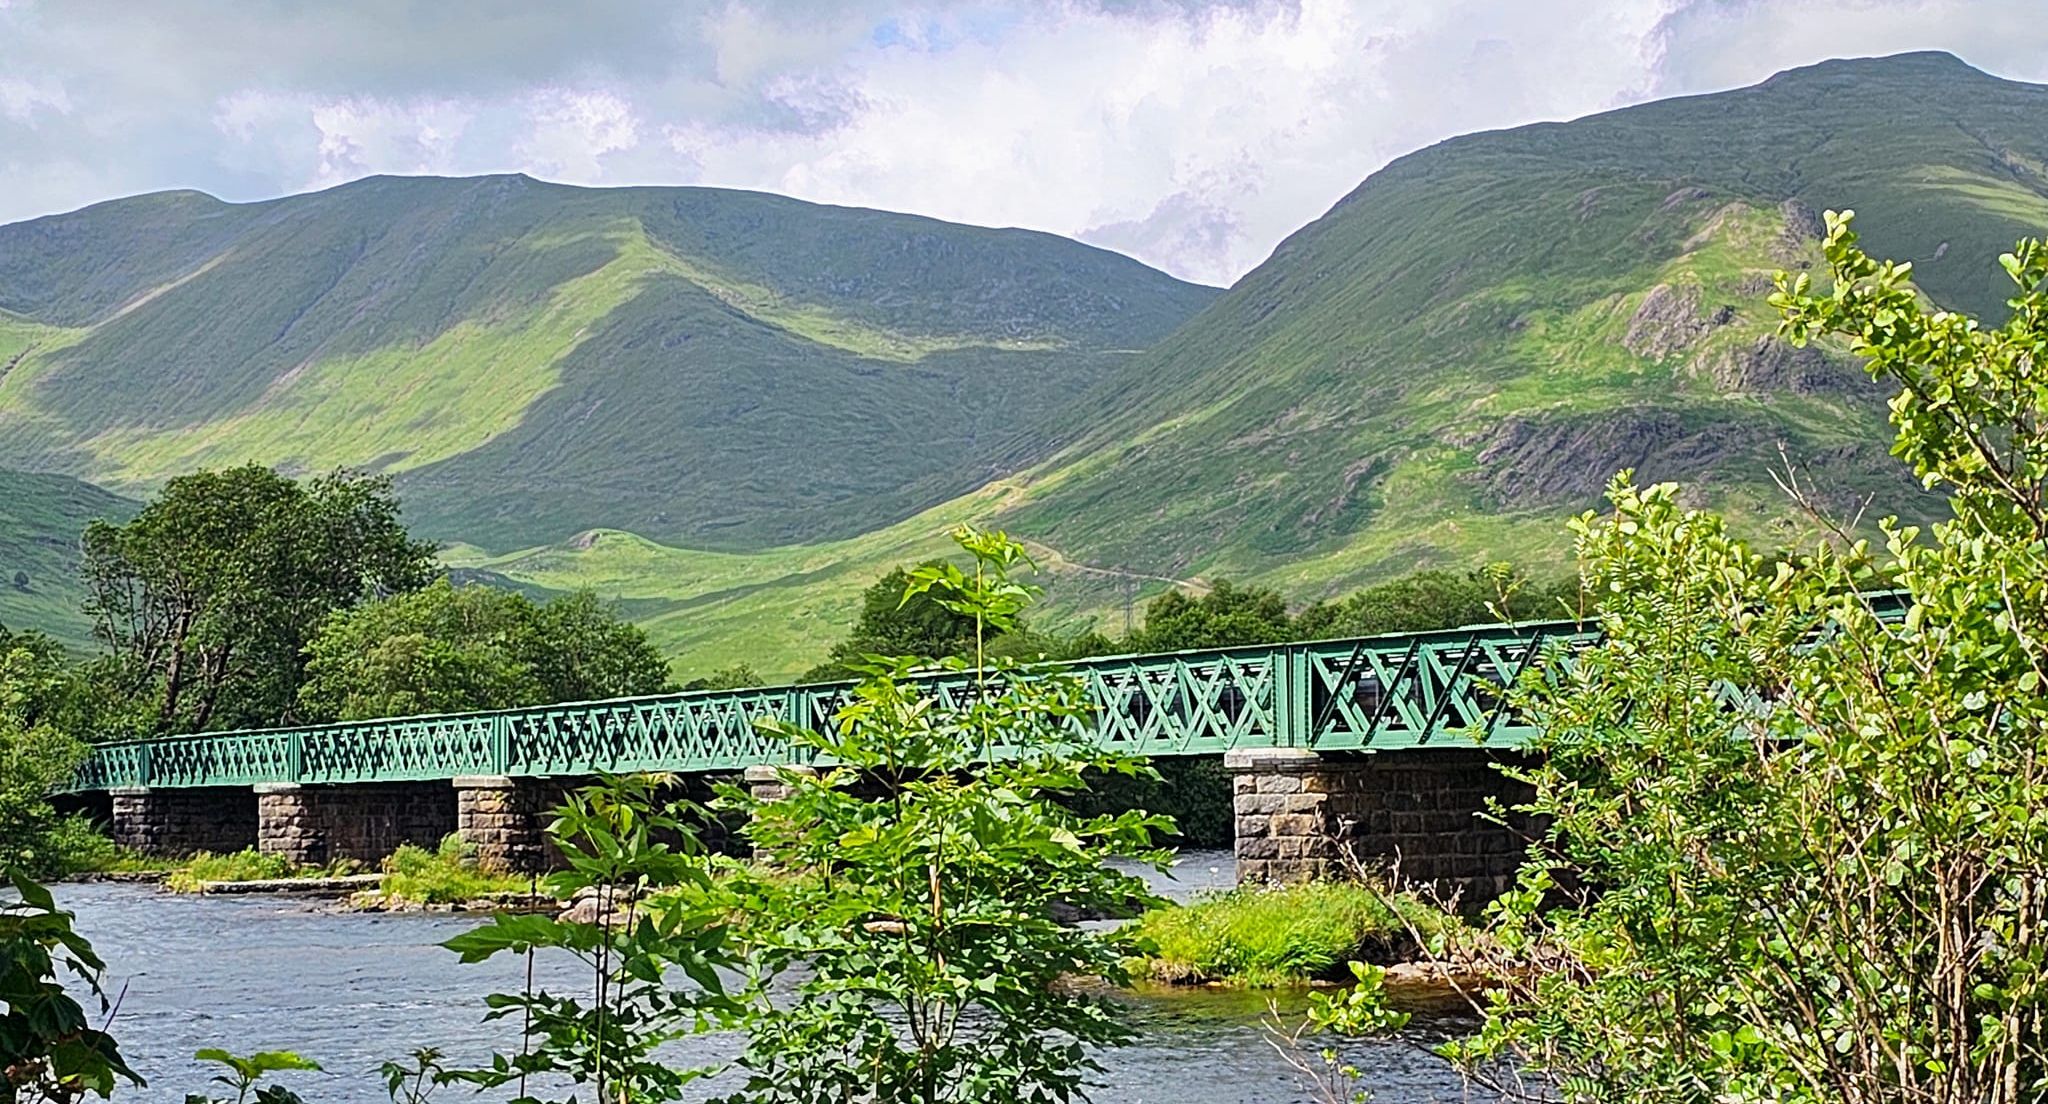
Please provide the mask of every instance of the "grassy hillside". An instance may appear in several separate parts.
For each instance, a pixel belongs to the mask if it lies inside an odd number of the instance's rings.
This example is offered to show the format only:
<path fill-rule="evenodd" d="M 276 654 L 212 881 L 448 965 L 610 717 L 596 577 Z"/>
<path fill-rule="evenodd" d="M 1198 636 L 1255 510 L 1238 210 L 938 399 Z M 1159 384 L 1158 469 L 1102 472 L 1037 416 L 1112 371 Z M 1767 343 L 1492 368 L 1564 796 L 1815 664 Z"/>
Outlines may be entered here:
<path fill-rule="evenodd" d="M 986 480 L 996 442 L 1029 455 L 1028 412 L 1094 383 L 1133 351 L 1155 342 L 1215 295 L 1116 255 L 1055 237 L 712 189 L 574 189 L 514 176 L 473 179 L 379 178 L 275 202 L 231 206 L 191 192 L 148 195 L 0 229 L 0 464 L 71 473 L 116 487 L 145 488 L 184 470 L 258 460 L 298 472 L 355 464 L 398 474 L 412 515 L 426 533 L 506 550 L 607 525 L 711 547 L 742 548 L 848 536 L 940 502 Z"/>
<path fill-rule="evenodd" d="M 630 532 L 596 529 L 567 542 L 494 556 L 469 546 L 447 548 L 443 558 L 467 578 L 520 587 L 539 597 L 586 586 L 619 601 L 623 611 L 646 628 L 686 678 L 742 662 L 769 677 L 790 677 L 816 664 L 847 631 L 859 609 L 859 593 L 890 567 L 958 553 L 946 533 L 954 524 L 994 514 L 1011 488 L 996 484 L 928 511 L 854 538 L 741 553 L 694 550 L 662 545 Z M 1042 581 L 1058 592 L 1059 602 L 1037 619 L 1049 629 L 1079 630 L 1091 620 L 1121 617 L 1116 580 L 1091 575 L 1041 553 Z"/>
<path fill-rule="evenodd" d="M 1736 92 L 1666 101 L 1581 120 L 1457 138 L 1394 162 L 1289 241 L 1213 306 L 1055 419 L 1078 428 L 1060 458 L 1035 470 L 1006 522 L 1081 557 L 1161 573 L 1233 571 L 1325 589 L 1427 562 L 1520 551 L 1564 513 L 1590 505 L 1613 470 L 1633 465 L 1650 478 L 1682 478 L 1759 526 L 1784 511 L 1767 473 L 1783 450 L 1846 508 L 1874 495 L 1874 509 L 1927 510 L 1889 458 L 1881 397 L 1836 355 L 1794 351 L 1770 338 L 1769 273 L 1817 260 L 1818 209 L 1853 207 L 1872 251 L 1916 261 L 1926 292 L 1943 303 L 1996 316 L 2004 293 L 1995 256 L 2018 236 L 2048 229 L 2048 89 L 1993 79 L 1941 54 L 1815 65 Z"/>
<path fill-rule="evenodd" d="M 82 594 L 77 581 L 79 535 L 91 520 L 125 521 L 139 509 L 139 503 L 64 476 L 24 473 L 0 468 L 0 626 L 42 629 L 81 651 L 89 646 L 90 629 L 80 609 Z"/>
<path fill-rule="evenodd" d="M 622 600 L 691 675 L 743 660 L 771 677 L 807 668 L 845 628 L 859 590 L 890 566 L 944 551 L 948 524 L 993 520 L 1032 542 L 1052 577 L 1051 623 L 1119 628 L 1126 587 L 1232 575 L 1312 598 L 1426 566 L 1500 558 L 1563 565 L 1562 517 L 1590 505 L 1617 467 L 1683 481 L 1765 541 L 1796 525 L 1769 474 L 1789 457 L 1837 508 L 1925 515 L 1935 509 L 1889 456 L 1882 396 L 1838 350 L 1793 350 L 1773 339 L 1768 274 L 1817 263 L 1818 210 L 1854 206 L 1871 251 L 1915 261 L 1924 290 L 1939 303 L 1996 316 L 2004 293 L 1994 257 L 2020 235 L 2048 233 L 2048 89 L 1993 79 L 1941 54 L 1815 65 L 1746 89 L 1444 142 L 1388 165 L 1220 298 L 1073 242 L 700 189 L 582 192 L 525 180 L 375 181 L 275 204 L 231 206 L 187 194 L 138 198 L 133 257 L 101 209 L 0 231 L 0 456 L 142 485 L 183 467 L 258 457 L 304 467 L 370 462 L 399 474 L 409 508 L 466 574 L 544 594 L 586 585 Z"/>
<path fill-rule="evenodd" d="M 1770 475 L 1790 458 L 1838 509 L 1925 516 L 1937 510 L 1889 456 L 1882 392 L 1837 350 L 1793 350 L 1772 338 L 1769 274 L 1816 264 L 1820 209 L 1854 206 L 1869 249 L 1916 261 L 1925 291 L 1942 303 L 1997 316 L 2005 293 L 1994 257 L 2020 235 L 2048 233 L 2048 89 L 1992 79 L 1943 54 L 1820 64 L 1735 92 L 1667 101 L 1576 121 L 1458 138 L 1391 163 L 1184 327 L 1045 419 L 1006 457 L 1020 469 L 999 495 L 977 494 L 834 548 L 826 574 L 804 575 L 808 548 L 784 550 L 788 565 L 728 585 L 693 581 L 714 570 L 705 552 L 639 549 L 643 570 L 573 545 L 514 559 L 503 568 L 534 585 L 594 583 L 684 599 L 663 613 L 665 642 L 707 657 L 774 655 L 759 667 L 785 673 L 818 654 L 838 626 L 815 615 L 893 562 L 914 557 L 937 529 L 917 522 L 963 511 L 1019 531 L 1065 569 L 1053 579 L 1054 615 L 1118 624 L 1118 580 L 1093 570 L 1190 579 L 1228 574 L 1314 597 L 1426 566 L 1498 558 L 1562 566 L 1569 554 L 1560 519 L 1591 504 L 1616 468 L 1684 481 L 1763 541 L 1784 540 L 1798 524 Z M 1067 442 L 1052 460 L 1027 462 L 1049 435 Z"/>

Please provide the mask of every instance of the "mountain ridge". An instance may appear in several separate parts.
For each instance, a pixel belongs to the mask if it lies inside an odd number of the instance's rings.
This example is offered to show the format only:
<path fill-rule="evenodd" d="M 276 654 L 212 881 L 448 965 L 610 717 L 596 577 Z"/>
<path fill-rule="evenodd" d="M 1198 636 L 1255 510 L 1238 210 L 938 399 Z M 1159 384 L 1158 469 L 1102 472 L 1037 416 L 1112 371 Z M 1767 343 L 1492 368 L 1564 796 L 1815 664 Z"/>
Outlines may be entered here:
<path fill-rule="evenodd" d="M 427 532 L 511 548 L 605 524 L 740 548 L 853 533 L 882 513 L 898 519 L 970 488 L 988 442 L 1006 437 L 1019 410 L 1150 344 L 1216 292 L 1173 279 L 1113 252 L 1028 230 L 993 230 L 747 192 L 691 188 L 582 189 L 505 176 L 480 178 L 371 178 L 305 196 L 233 206 L 186 193 L 141 197 L 0 228 L 0 308 L 23 320 L 0 330 L 0 348 L 37 346 L 0 387 L 0 459 L 141 489 L 176 471 L 256 460 L 299 472 L 348 463 L 397 474 Z M 225 304 L 237 325 L 213 324 Z"/>
<path fill-rule="evenodd" d="M 1031 238 L 892 222 L 864 238 L 835 220 L 890 217 L 759 197 L 680 219 L 592 189 L 603 218 L 549 219 L 515 258 L 561 277 L 512 281 L 528 294 L 484 299 L 495 311 L 450 311 L 466 290 L 504 280 L 508 246 L 439 268 L 418 234 L 379 271 L 422 274 L 373 335 L 347 331 L 352 372 L 418 389 L 458 388 L 469 429 L 517 414 L 522 424 L 475 442 L 428 416 L 386 419 L 377 438 L 330 418 L 321 447 L 384 462 L 455 568 L 540 593 L 590 586 L 619 599 L 692 674 L 745 660 L 768 676 L 804 670 L 845 627 L 859 590 L 888 567 L 945 552 L 944 528 L 969 519 L 1006 527 L 1042 551 L 1051 585 L 1048 628 L 1112 624 L 1138 577 L 1192 581 L 1228 576 L 1310 599 L 1415 569 L 1513 557 L 1532 568 L 1562 571 L 1570 554 L 1560 519 L 1592 504 L 1617 467 L 1686 482 L 1689 494 L 1769 545 L 1795 539 L 1803 524 L 1772 481 L 1772 468 L 1795 463 L 1843 513 L 1938 515 L 1889 453 L 1883 393 L 1839 347 L 1793 348 L 1775 337 L 1769 274 L 1817 266 L 1819 210 L 1853 206 L 1870 251 L 1913 261 L 1935 301 L 1996 318 L 2003 295 L 1995 254 L 2048 225 L 2048 88 L 1989 77 L 1944 54 L 1823 62 L 1738 89 L 1449 139 L 1389 162 L 1220 294 Z M 155 471 L 310 437 L 302 423 L 255 420 L 140 442 L 101 431 L 71 439 L 67 463 Z M 86 347 L 75 331 L 0 314 L 0 364 L 25 353 L 30 379 Z M 0 378 L 0 465 L 63 423 Z M 493 357 L 568 342 L 549 390 Z M 225 262 L 122 318 L 128 328 L 223 280 Z M 0 311 L 54 291 L 9 273 L 0 227 Z M 64 277 L 104 311 L 118 281 L 84 264 Z M 289 394 L 337 374 L 332 357 L 279 384 L 283 369 L 258 379 Z M 148 232 L 190 254 L 220 223 L 178 230 L 174 218 Z M 446 316 L 471 328 L 394 346 L 392 334 Z M 999 247 L 1023 249 L 1045 267 L 1018 278 Z M 317 268 L 326 255 L 299 240 L 292 255 Z M 172 211 L 207 211 L 190 197 L 158 201 Z M 389 395 L 339 394 L 385 411 Z M 394 300 L 342 294 L 351 309 Z"/>
<path fill-rule="evenodd" d="M 1554 514 L 1588 506 L 1612 467 L 1647 460 L 1653 475 L 1696 476 L 1724 460 L 1752 470 L 1782 443 L 1851 493 L 1876 492 L 1910 514 L 1926 503 L 1895 495 L 1882 412 L 1843 356 L 1790 352 L 1770 338 L 1769 271 L 1815 264 L 1819 208 L 1855 206 L 1871 251 L 1920 261 L 1921 285 L 1943 303 L 1997 317 L 2004 294 L 1993 257 L 2020 235 L 2048 228 L 2048 192 L 2005 166 L 2040 164 L 2048 148 L 2048 88 L 1990 78 L 1943 54 L 1819 63 L 1746 88 L 1450 139 L 1389 162 L 1153 350 L 1121 366 L 1068 409 L 1102 410 L 1025 477 L 1033 489 L 1005 521 L 1080 554 L 1151 571 L 1261 573 L 1281 559 L 1342 556 L 1361 538 L 1381 547 L 1339 570 L 1332 583 L 1359 583 L 1399 562 L 1461 561 L 1480 550 L 1463 537 L 1395 540 L 1398 510 L 1467 499 L 1455 513 L 1490 525 L 1538 504 Z M 1616 446 L 1579 458 L 1610 470 L 1581 477 L 1545 504 L 1474 493 L 1500 484 L 1488 461 L 1530 451 L 1527 439 L 1595 440 L 1617 423 Z M 1628 321 L 1657 287 L 1698 297 L 1713 318 L 1683 350 L 1627 350 Z M 1636 440 L 1670 434 L 1749 442 L 1711 458 Z M 1095 492 L 1102 487 L 1175 487 L 1175 493 L 1111 502 Z M 1763 482 L 1715 477 L 1758 509 Z M 1469 423 L 1510 426 L 1506 441 L 1490 441 Z"/>

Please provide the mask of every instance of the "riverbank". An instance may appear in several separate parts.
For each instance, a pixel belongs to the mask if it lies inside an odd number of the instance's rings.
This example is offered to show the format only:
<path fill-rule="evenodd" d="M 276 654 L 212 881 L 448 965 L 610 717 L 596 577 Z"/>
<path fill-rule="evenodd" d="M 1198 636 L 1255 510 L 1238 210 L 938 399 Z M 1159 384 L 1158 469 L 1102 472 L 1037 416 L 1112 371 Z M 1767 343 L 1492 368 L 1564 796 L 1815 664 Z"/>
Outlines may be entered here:
<path fill-rule="evenodd" d="M 1431 964 L 1423 944 L 1460 921 L 1412 894 L 1349 883 L 1312 883 L 1285 887 L 1233 886 L 1228 854 L 1191 851 L 1165 877 L 1138 869 L 1169 902 L 1128 922 L 1147 952 L 1130 964 L 1135 978 L 1165 986 L 1264 990 L 1344 983 L 1350 960 L 1391 967 L 1390 984 L 1442 992 L 1461 979 Z M 72 881 L 156 881 L 173 893 L 291 895 L 322 898 L 321 908 L 337 912 L 383 913 L 547 912 L 564 907 L 539 889 L 538 878 L 482 870 L 453 836 L 434 849 L 402 846 L 371 872 L 352 862 L 305 868 L 252 850 L 226 855 L 196 855 L 166 869 L 92 872 Z"/>

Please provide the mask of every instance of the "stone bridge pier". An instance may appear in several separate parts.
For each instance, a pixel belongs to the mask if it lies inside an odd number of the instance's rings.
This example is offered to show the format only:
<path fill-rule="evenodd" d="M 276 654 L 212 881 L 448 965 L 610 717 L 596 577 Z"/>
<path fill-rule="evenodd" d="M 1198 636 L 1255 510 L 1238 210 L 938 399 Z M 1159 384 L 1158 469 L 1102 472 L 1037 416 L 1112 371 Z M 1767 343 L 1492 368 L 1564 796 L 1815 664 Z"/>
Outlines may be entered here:
<path fill-rule="evenodd" d="M 258 812 L 256 795 L 246 787 L 208 787 L 186 788 L 125 787 L 108 790 L 110 835 L 117 845 L 149 855 L 177 857 L 200 851 L 221 853 L 236 852 L 258 844 Z"/>
<path fill-rule="evenodd" d="M 1510 886 L 1533 829 L 1527 818 L 1510 812 L 1502 823 L 1488 815 L 1489 800 L 1510 807 L 1527 800 L 1525 789 L 1496 770 L 1503 753 L 1479 748 L 1410 748 L 1375 753 L 1319 752 L 1293 748 L 1245 748 L 1227 752 L 1239 883 L 1277 883 L 1349 877 L 1361 872 L 1455 897 L 1466 908 L 1489 902 Z M 114 789 L 107 792 L 114 841 L 149 854 L 180 856 L 198 851 L 231 852 L 252 846 L 299 864 L 322 865 L 344 859 L 373 865 L 405 843 L 430 848 L 454 832 L 487 868 L 520 873 L 545 871 L 560 863 L 545 835 L 554 811 L 584 778 L 477 775 L 432 781 Z M 759 798 L 778 799 L 784 787 L 776 768 L 754 767 L 743 778 Z M 728 825 L 713 821 L 701 827 L 709 846 L 730 845 Z M 707 777 L 693 775 L 678 795 L 703 800 Z"/>
<path fill-rule="evenodd" d="M 252 848 L 305 865 L 323 865 L 343 859 L 374 865 L 404 844 L 432 849 L 452 832 L 471 847 L 481 866 L 509 873 L 543 872 L 560 866 L 562 856 L 548 843 L 546 829 L 569 793 L 590 780 L 581 776 L 535 777 L 481 775 L 434 781 L 326 784 L 262 783 L 257 785 L 174 788 L 131 787 L 108 790 L 106 820 L 115 843 L 149 855 L 178 858 L 198 852 L 228 853 Z M 687 781 L 680 794 L 700 803 L 711 795 L 702 778 Z M 724 843 L 722 826 L 715 821 L 698 827 L 708 845 Z"/>
<path fill-rule="evenodd" d="M 1427 888 L 1467 909 L 1483 905 L 1511 887 L 1533 827 L 1526 815 L 1509 813 L 1504 824 L 1485 815 L 1491 798 L 1508 808 L 1527 800 L 1527 789 L 1496 770 L 1497 755 L 1480 748 L 1405 749 L 1396 753 L 1326 753 L 1290 748 L 1233 749 L 1224 759 L 1232 778 L 1238 883 L 1281 883 L 1351 877 L 1359 869 L 1396 883 Z"/>
<path fill-rule="evenodd" d="M 321 784 L 271 783 L 254 786 L 257 806 L 257 848 L 264 853 L 279 855 L 297 864 L 318 865 L 345 859 L 374 864 L 405 843 L 432 849 L 456 827 L 456 795 L 446 782 L 397 782 L 389 783 Z"/>
<path fill-rule="evenodd" d="M 474 851 L 479 865 L 499 871 L 519 873 L 542 873 L 560 864 L 560 856 L 549 844 L 545 833 L 553 812 L 581 780 L 482 775 L 455 777 L 452 788 L 456 801 L 455 830 Z"/>
<path fill-rule="evenodd" d="M 253 787 L 125 788 L 110 790 L 109 826 L 115 843 L 146 854 L 178 858 L 201 851 L 225 853 L 251 848 L 301 864 L 320 865 L 346 859 L 373 865 L 405 843 L 432 849 L 448 834 L 457 833 L 474 848 L 481 863 L 495 869 L 522 872 L 548 869 L 551 859 L 544 837 L 551 810 L 560 803 L 574 780 L 473 776 L 440 781 L 332 784 L 264 783 Z"/>

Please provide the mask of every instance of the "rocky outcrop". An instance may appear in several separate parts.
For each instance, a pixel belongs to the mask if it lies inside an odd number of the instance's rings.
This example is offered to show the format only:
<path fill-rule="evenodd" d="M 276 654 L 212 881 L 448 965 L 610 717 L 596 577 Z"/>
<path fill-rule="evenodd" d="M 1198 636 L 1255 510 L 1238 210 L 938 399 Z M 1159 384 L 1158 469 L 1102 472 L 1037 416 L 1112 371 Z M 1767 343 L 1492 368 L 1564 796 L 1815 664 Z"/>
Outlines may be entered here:
<path fill-rule="evenodd" d="M 1455 442 L 1476 449 L 1477 478 L 1489 499 L 1503 506 L 1588 505 L 1598 500 L 1608 481 L 1620 468 L 1636 469 L 1640 481 L 1689 478 L 1718 469 L 1734 458 L 1755 456 L 1767 442 L 1767 434 L 1756 426 L 1731 420 L 1689 421 L 1675 411 L 1636 408 L 1560 417 L 1509 417 L 1483 432 Z"/>
<path fill-rule="evenodd" d="M 628 923 L 636 913 L 639 904 L 637 895 L 628 887 L 609 887 L 587 886 L 578 890 L 568 904 L 557 913 L 556 919 L 564 923 L 619 925 Z"/>
<path fill-rule="evenodd" d="M 293 894 L 313 896 L 348 896 L 379 885 L 384 877 L 380 872 L 326 877 L 307 877 L 200 882 L 198 888 L 200 894 L 221 895 L 254 895 Z"/>
<path fill-rule="evenodd" d="M 1630 320 L 1622 341 L 1623 346 L 1639 357 L 1659 361 L 1688 350 L 1714 329 L 1733 320 L 1734 308 L 1724 305 L 1708 313 L 1702 310 L 1703 295 L 1699 285 L 1676 286 L 1659 283 L 1649 291 Z"/>
<path fill-rule="evenodd" d="M 1766 334 L 1747 345 L 1714 349 L 1699 356 L 1690 367 L 1695 375 L 1709 379 L 1717 391 L 1726 394 L 1757 394 L 1780 393 L 1883 399 L 1890 389 L 1873 381 L 1859 366 L 1832 357 L 1816 346 L 1798 347 L 1774 335 Z"/>
<path fill-rule="evenodd" d="M 1707 189 L 1696 186 L 1686 186 L 1673 191 L 1660 203 L 1659 211 L 1668 212 L 1689 203 L 1699 202 L 1711 198 L 1712 194 Z"/>
<path fill-rule="evenodd" d="M 1815 245 L 1825 237 L 1825 222 L 1820 213 L 1806 203 L 1796 199 L 1787 199 L 1779 207 L 1784 226 L 1773 246 L 1773 259 L 1789 267 L 1808 268 L 1816 251 Z"/>

